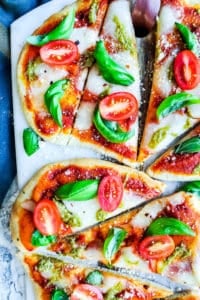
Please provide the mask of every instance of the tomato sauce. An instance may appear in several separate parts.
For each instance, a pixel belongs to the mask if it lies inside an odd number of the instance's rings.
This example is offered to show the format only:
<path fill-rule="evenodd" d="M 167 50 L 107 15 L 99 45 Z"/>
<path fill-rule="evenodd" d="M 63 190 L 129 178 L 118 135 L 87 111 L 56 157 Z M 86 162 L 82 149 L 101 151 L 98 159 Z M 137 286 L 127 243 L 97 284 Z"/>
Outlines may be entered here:
<path fill-rule="evenodd" d="M 30 251 L 34 250 L 34 247 L 31 242 L 31 238 L 32 234 L 34 231 L 35 227 L 33 223 L 33 216 L 32 212 L 22 209 L 20 213 L 19 220 L 19 231 L 20 239 L 25 248 Z"/>
<path fill-rule="evenodd" d="M 135 178 L 129 178 L 126 182 L 125 188 L 128 190 L 132 190 L 133 191 L 137 194 L 141 196 L 145 197 L 146 200 L 150 199 L 155 198 L 155 197 L 160 195 L 160 190 L 153 188 L 152 188 L 142 179 L 140 180 L 139 176 Z"/>
<path fill-rule="evenodd" d="M 165 157 L 161 157 L 157 162 L 153 164 L 152 169 L 152 171 L 158 172 L 167 171 L 172 172 L 175 174 L 184 174 L 189 175 L 193 173 L 195 169 L 200 163 L 200 153 L 195 153 L 177 154 L 171 153 L 171 154 Z"/>

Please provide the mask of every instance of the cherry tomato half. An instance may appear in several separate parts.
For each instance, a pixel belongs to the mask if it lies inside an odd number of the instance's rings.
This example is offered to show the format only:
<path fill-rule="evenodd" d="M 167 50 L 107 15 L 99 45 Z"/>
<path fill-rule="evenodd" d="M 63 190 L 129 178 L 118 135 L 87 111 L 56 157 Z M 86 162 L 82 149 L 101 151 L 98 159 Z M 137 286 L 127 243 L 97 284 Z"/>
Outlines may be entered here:
<path fill-rule="evenodd" d="M 101 181 L 99 185 L 98 192 L 98 198 L 100 205 L 100 206 L 104 211 L 111 212 L 115 210 L 119 205 L 122 199 L 123 193 L 123 186 L 122 181 L 120 177 L 116 175 L 109 175 L 104 177 Z"/>
<path fill-rule="evenodd" d="M 107 120 L 114 121 L 119 121 L 124 120 L 132 116 L 135 120 L 138 114 L 138 103 L 136 98 L 131 94 L 127 92 L 117 92 L 112 94 L 111 94 L 101 100 L 99 106 L 100 113 L 103 118 Z"/>
<path fill-rule="evenodd" d="M 78 58 L 78 49 L 77 45 L 73 42 L 69 40 L 56 40 L 50 42 L 46 44 L 40 48 L 40 54 L 42 61 L 43 61 L 48 64 L 56 65 L 60 65 L 69 64 Z"/>
<path fill-rule="evenodd" d="M 184 50 L 180 52 L 179 52 L 175 59 L 174 64 L 174 73 L 175 79 L 179 87 L 184 90 L 190 90 L 196 87 L 200 82 L 200 64 L 199 60 L 193 52 L 189 50 Z"/>
<path fill-rule="evenodd" d="M 78 300 L 82 299 L 93 300 L 103 300 L 103 296 L 100 290 L 96 287 L 89 284 L 80 284 L 76 286 L 73 292 L 70 297 L 70 300 Z"/>
<path fill-rule="evenodd" d="M 53 235 L 58 233 L 60 229 L 62 222 L 59 211 L 55 203 L 52 201 L 48 199 L 43 199 L 36 204 L 33 214 L 34 223 L 36 227 L 39 231 L 41 233 L 44 235 Z"/>
<path fill-rule="evenodd" d="M 173 252 L 175 248 L 175 244 L 173 240 L 170 236 L 166 235 L 160 236 L 162 235 L 157 235 L 159 236 L 151 236 L 144 238 L 141 242 L 139 246 L 139 252 L 141 256 L 145 259 L 160 259 L 168 257 Z"/>

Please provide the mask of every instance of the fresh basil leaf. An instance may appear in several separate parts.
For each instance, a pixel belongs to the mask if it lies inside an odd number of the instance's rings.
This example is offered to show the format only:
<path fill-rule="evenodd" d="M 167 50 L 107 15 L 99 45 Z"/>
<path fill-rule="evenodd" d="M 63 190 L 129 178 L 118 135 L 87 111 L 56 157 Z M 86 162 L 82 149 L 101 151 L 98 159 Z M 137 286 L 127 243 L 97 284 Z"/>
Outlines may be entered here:
<path fill-rule="evenodd" d="M 54 290 L 51 296 L 51 300 L 69 300 L 69 296 L 66 294 L 64 290 L 58 289 L 56 290 Z"/>
<path fill-rule="evenodd" d="M 62 20 L 58 26 L 48 33 L 46 34 L 40 35 L 36 35 L 30 36 L 27 38 L 27 42 L 32 45 L 39 46 L 41 46 L 51 41 L 61 39 L 68 39 L 70 36 L 72 32 L 74 26 L 75 18 L 75 11 L 73 7 L 69 12 L 67 16 Z"/>
<path fill-rule="evenodd" d="M 118 228 L 112 228 L 109 232 L 109 233 L 105 241 L 104 242 L 103 249 L 103 253 L 107 261 L 111 264 L 111 261 L 113 257 L 119 249 L 127 234 L 127 233 L 124 229 Z"/>
<path fill-rule="evenodd" d="M 63 96 L 65 91 L 68 86 L 69 80 L 67 79 L 63 79 L 55 82 L 48 88 L 44 96 L 45 102 L 45 104 L 49 112 L 56 123 L 61 127 L 62 127 L 62 112 L 60 104 L 60 100 Z"/>
<path fill-rule="evenodd" d="M 169 96 L 162 101 L 158 107 L 156 113 L 158 119 L 164 118 L 165 117 L 171 113 L 172 113 L 186 106 L 188 106 L 194 104 L 199 104 L 200 102 L 200 98 L 197 97 L 191 94 L 185 92 L 181 92 L 181 93 L 174 94 Z"/>
<path fill-rule="evenodd" d="M 186 184 L 182 187 L 181 186 L 181 190 L 191 193 L 195 194 L 199 196 L 200 196 L 200 181 L 192 181 L 194 182 L 190 182 Z"/>
<path fill-rule="evenodd" d="M 85 179 L 87 180 L 82 180 L 70 183 L 65 184 L 61 186 L 55 191 L 55 195 L 59 198 L 63 200 L 76 201 L 80 201 L 89 200 L 93 198 L 97 195 L 99 183 L 99 179 Z"/>
<path fill-rule="evenodd" d="M 176 146 L 174 151 L 176 154 L 179 153 L 195 153 L 200 152 L 200 136 L 197 136 L 193 137 L 184 141 Z"/>
<path fill-rule="evenodd" d="M 34 153 L 39 149 L 39 138 L 37 134 L 30 128 L 25 128 L 23 132 L 23 143 L 24 149 L 27 155 L 31 156 Z"/>
<path fill-rule="evenodd" d="M 31 239 L 31 243 L 35 246 L 46 246 L 55 242 L 56 241 L 56 237 L 55 235 L 51 235 L 47 236 L 43 235 L 37 230 L 35 230 L 32 235 Z"/>
<path fill-rule="evenodd" d="M 175 22 L 175 24 L 181 35 L 184 42 L 185 42 L 187 49 L 191 50 L 192 51 L 198 56 L 199 56 L 199 44 L 196 35 L 192 32 L 191 31 L 189 27 L 181 23 Z"/>
<path fill-rule="evenodd" d="M 167 217 L 159 217 L 153 221 L 147 229 L 145 233 L 145 235 L 149 236 L 158 235 L 179 235 L 194 236 L 196 235 L 194 231 L 185 223 L 175 218 Z"/>
<path fill-rule="evenodd" d="M 87 275 L 87 276 L 85 281 L 89 284 L 93 285 L 97 285 L 97 286 L 102 284 L 104 278 L 103 277 L 102 273 L 100 271 L 96 270 L 92 271 Z"/>

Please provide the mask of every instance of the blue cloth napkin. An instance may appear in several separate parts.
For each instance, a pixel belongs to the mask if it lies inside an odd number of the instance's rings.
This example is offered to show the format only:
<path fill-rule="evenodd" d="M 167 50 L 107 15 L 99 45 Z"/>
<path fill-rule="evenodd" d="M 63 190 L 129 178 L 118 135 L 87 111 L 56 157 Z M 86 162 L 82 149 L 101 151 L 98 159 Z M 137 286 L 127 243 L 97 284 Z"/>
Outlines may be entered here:
<path fill-rule="evenodd" d="M 12 101 L 11 94 L 11 72 L 10 67 L 9 48 L 9 43 L 8 45 L 9 37 L 9 27 L 12 22 L 17 18 L 24 14 L 38 5 L 42 4 L 50 0 L 0 0 L 0 67 L 0 72 L 1 76 L 0 83 L 0 175 L 0 206 L 2 202 L 6 193 L 9 188 L 12 181 L 16 174 L 15 153 L 14 141 L 13 126 Z"/>

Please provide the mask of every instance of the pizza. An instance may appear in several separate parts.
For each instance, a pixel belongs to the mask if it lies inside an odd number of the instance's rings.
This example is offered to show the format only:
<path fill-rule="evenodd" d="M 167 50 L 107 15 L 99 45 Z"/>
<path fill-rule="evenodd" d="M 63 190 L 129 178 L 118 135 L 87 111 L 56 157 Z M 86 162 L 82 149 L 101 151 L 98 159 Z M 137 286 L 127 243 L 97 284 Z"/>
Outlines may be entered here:
<path fill-rule="evenodd" d="M 147 113 L 144 130 L 139 152 L 139 161 L 143 162 L 151 157 L 153 158 L 161 151 L 167 148 L 175 139 L 183 134 L 189 129 L 199 122 L 200 84 L 199 47 L 199 32 L 200 22 L 199 13 L 200 1 L 168 0 L 164 0 L 161 7 L 156 34 L 156 52 L 151 93 Z"/>
<path fill-rule="evenodd" d="M 114 218 L 112 218 L 88 229 L 68 236 L 58 236 L 56 242 L 53 239 L 48 246 L 48 251 L 62 257 L 71 257 L 76 259 L 80 259 L 88 263 L 96 263 L 106 266 L 109 268 L 119 267 L 123 269 L 133 270 L 147 274 L 159 274 L 166 277 L 175 282 L 198 289 L 200 287 L 199 264 L 199 243 L 200 217 L 199 197 L 192 193 L 181 191 L 169 196 L 154 200 L 140 208 L 133 209 Z M 20 243 L 26 245 L 30 244 L 28 237 L 23 234 L 23 238 L 14 234 L 12 237 Z M 16 222 L 15 227 L 19 226 Z"/>
<path fill-rule="evenodd" d="M 137 155 L 138 133 L 138 125 L 140 101 L 140 83 L 136 41 L 130 13 L 130 2 L 121 0 L 111 2 L 108 8 L 101 32 L 100 39 L 97 43 L 94 54 L 96 62 L 89 72 L 88 76 L 72 133 L 72 138 L 69 143 L 73 145 L 78 141 L 85 145 L 126 164 L 131 165 L 136 164 Z M 120 70 L 118 65 L 124 68 Z"/>
<path fill-rule="evenodd" d="M 173 147 L 168 150 L 160 157 L 153 162 L 147 169 L 147 173 L 151 176 L 162 180 L 173 181 L 190 181 L 199 180 L 200 176 L 200 125 L 198 125 L 193 129 L 182 139 Z"/>
<path fill-rule="evenodd" d="M 27 270 L 34 285 L 36 298 L 41 300 L 54 299 L 69 299 L 73 300 L 84 299 L 96 299 L 100 300 L 107 299 L 134 299 L 143 300 L 148 299 L 148 300 L 164 298 L 173 294 L 173 289 L 170 287 L 164 286 L 141 279 L 121 273 L 101 267 L 82 267 L 76 263 L 67 263 L 61 260 L 51 257 L 34 254 L 32 255 L 24 255 L 20 257 Z"/>
<path fill-rule="evenodd" d="M 49 17 L 31 36 L 27 37 L 27 41 L 21 53 L 18 63 L 17 72 L 18 88 L 24 113 L 30 127 L 43 139 L 59 144 L 67 144 L 73 125 L 74 119 L 80 100 L 88 70 L 92 62 L 91 54 L 95 46 L 107 6 L 107 0 L 94 0 L 86 1 L 80 0 Z"/>
<path fill-rule="evenodd" d="M 38 172 L 21 191 L 13 207 L 11 219 L 11 226 L 14 239 L 20 248 L 24 248 L 27 250 L 34 250 L 37 240 L 49 235 L 55 240 L 56 236 L 64 237 L 68 235 L 103 221 L 133 207 L 137 206 L 144 202 L 159 196 L 164 191 L 165 185 L 162 183 L 152 179 L 142 172 L 110 162 L 101 160 L 84 158 L 86 159 L 78 159 L 47 165 Z M 48 245 L 48 239 L 45 243 Z"/>

